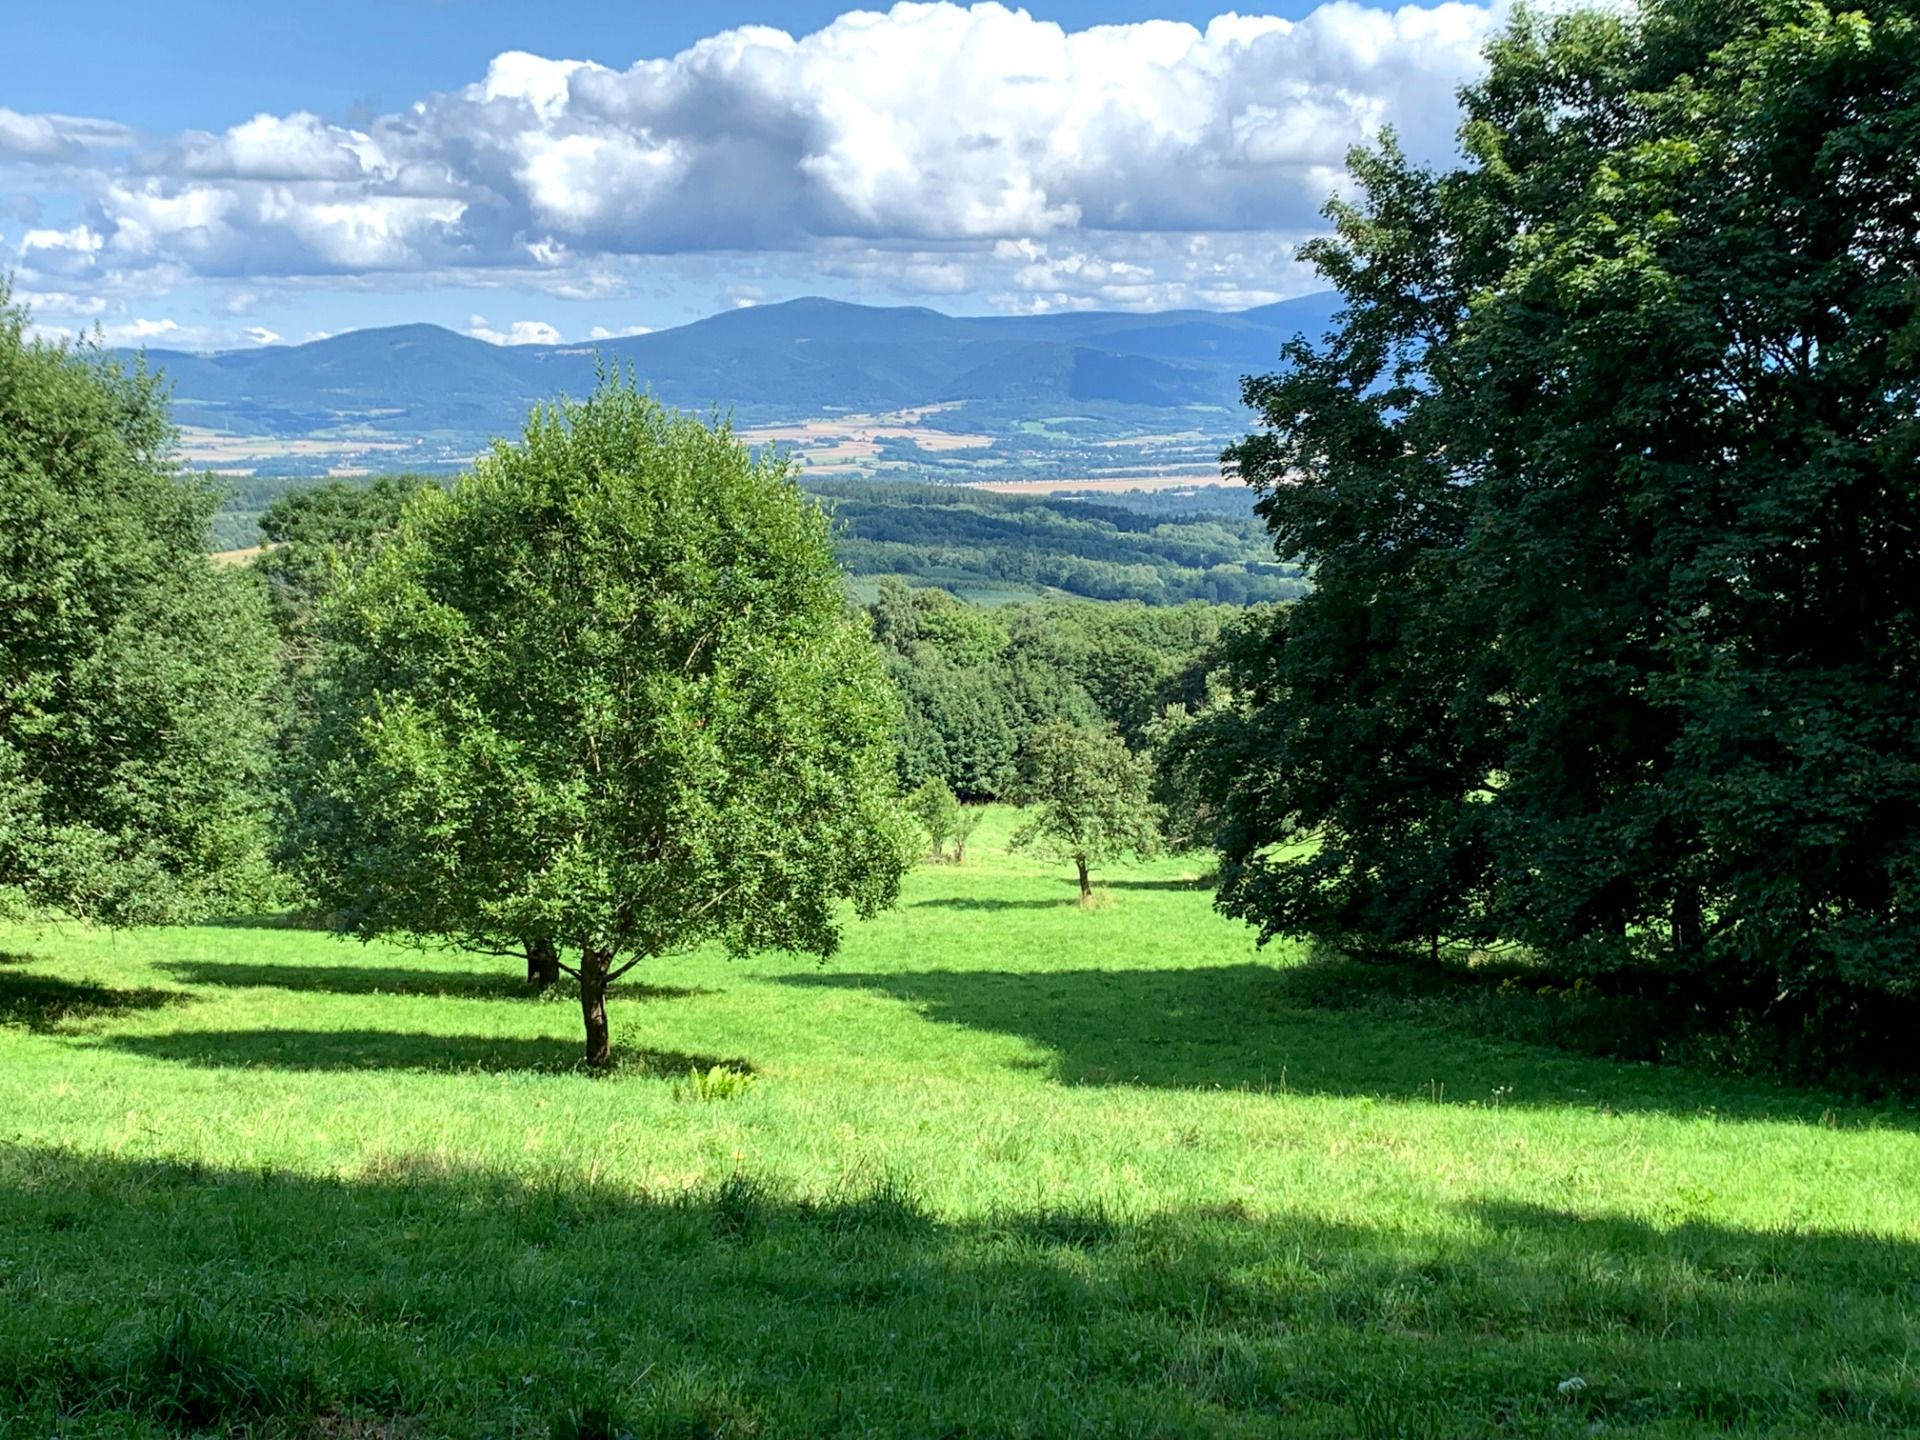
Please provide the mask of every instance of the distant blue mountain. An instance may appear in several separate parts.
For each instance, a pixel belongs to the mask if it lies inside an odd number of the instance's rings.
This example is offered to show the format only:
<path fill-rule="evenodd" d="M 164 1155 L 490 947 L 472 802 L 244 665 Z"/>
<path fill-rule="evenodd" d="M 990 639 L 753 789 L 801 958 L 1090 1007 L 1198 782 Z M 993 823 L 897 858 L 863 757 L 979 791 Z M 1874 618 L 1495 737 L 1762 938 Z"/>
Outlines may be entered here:
<path fill-rule="evenodd" d="M 1283 342 L 1300 332 L 1316 339 L 1329 328 L 1339 297 L 1322 293 L 1242 312 L 1070 313 L 1028 317 L 956 317 L 919 307 L 874 307 L 811 298 L 732 311 L 673 329 L 587 345 L 498 346 L 425 324 L 361 330 L 310 343 L 207 355 L 151 350 L 146 358 L 170 378 L 180 420 L 244 433 L 285 436 L 355 425 L 398 435 L 502 433 L 517 429 L 530 404 L 591 387 L 596 356 L 630 367 L 665 402 L 686 408 L 731 410 L 745 418 L 801 419 L 839 410 L 870 412 L 962 400 L 972 415 L 1236 404 L 1240 376 L 1274 368 Z"/>

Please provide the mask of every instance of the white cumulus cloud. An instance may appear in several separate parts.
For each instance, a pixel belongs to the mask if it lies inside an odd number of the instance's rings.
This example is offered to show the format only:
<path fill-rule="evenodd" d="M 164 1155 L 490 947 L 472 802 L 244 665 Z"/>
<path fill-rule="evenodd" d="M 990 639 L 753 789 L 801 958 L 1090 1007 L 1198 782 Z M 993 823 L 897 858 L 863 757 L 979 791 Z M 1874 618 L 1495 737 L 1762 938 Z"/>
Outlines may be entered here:
<path fill-rule="evenodd" d="M 37 162 L 74 161 L 92 149 L 132 144 L 136 134 L 128 127 L 105 120 L 56 114 L 25 114 L 0 105 L 0 158 Z"/>
<path fill-rule="evenodd" d="M 79 242 L 41 243 L 17 262 L 27 277 L 160 267 L 239 281 L 368 274 L 509 275 L 560 299 L 620 294 L 636 269 L 702 255 L 802 257 L 827 272 L 918 295 L 994 294 L 1010 308 L 1219 303 L 1302 288 L 1288 256 L 1344 179 L 1344 153 L 1394 124 L 1417 155 L 1451 148 L 1457 86 L 1476 71 L 1497 11 L 1465 2 L 1383 8 L 1332 0 L 1299 19 L 1223 14 L 1203 27 L 1160 20 L 1073 30 L 993 2 L 964 6 L 942 2 L 851 12 L 803 37 L 759 25 L 726 30 L 675 54 L 625 65 L 507 52 L 469 85 L 348 126 L 300 110 L 140 144 L 112 122 L 0 112 L 0 154 L 27 166 L 59 163 L 92 176 Z"/>
<path fill-rule="evenodd" d="M 466 333 L 470 336 L 498 345 L 516 345 L 533 344 L 548 345 L 561 343 L 562 337 L 558 329 L 548 322 L 533 320 L 514 321 L 504 331 L 491 327 L 484 316 L 476 314 L 470 317 Z"/>

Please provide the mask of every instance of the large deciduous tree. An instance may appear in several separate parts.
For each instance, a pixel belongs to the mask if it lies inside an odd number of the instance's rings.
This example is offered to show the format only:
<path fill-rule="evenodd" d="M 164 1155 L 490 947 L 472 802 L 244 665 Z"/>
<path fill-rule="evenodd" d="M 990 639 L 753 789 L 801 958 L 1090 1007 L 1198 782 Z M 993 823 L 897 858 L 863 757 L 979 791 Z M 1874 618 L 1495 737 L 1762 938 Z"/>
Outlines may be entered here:
<path fill-rule="evenodd" d="M 907 855 L 888 744 L 897 704 L 863 620 L 848 610 L 823 519 L 773 458 L 756 458 L 726 430 L 672 415 L 625 383 L 607 380 L 590 399 L 536 412 L 518 445 L 498 444 L 449 495 L 429 490 L 411 501 L 396 535 L 333 597 L 310 779 L 300 807 L 304 877 L 347 929 L 517 951 L 529 938 L 551 942 L 579 984 L 589 1064 L 608 1064 L 607 988 L 635 966 L 710 941 L 737 952 L 767 947 L 832 953 L 844 901 L 864 915 L 893 902 Z"/>
<path fill-rule="evenodd" d="M 164 393 L 153 375 L 120 367 L 92 346 L 36 343 L 0 283 L 0 906 L 54 911 L 116 925 L 175 920 L 257 902 L 270 884 L 265 855 L 263 690 L 271 669 L 271 643 L 257 584 L 242 570 L 213 566 L 206 553 L 208 524 L 219 498 L 211 486 L 178 473 Z"/>
<path fill-rule="evenodd" d="M 1311 567 L 1315 588 L 1241 674 L 1244 717 L 1263 743 L 1240 746 L 1225 801 L 1222 905 L 1264 926 L 1400 944 L 1433 937 L 1513 938 L 1592 969 L 1656 967 L 1763 998 L 1920 989 L 1920 616 L 1909 597 L 1919 556 L 1920 14 L 1910 0 L 1862 0 L 1841 10 L 1784 0 L 1649 0 L 1635 10 L 1518 17 L 1490 49 L 1488 75 L 1463 93 L 1465 165 L 1433 174 L 1387 143 L 1354 159 L 1361 198 L 1330 209 L 1338 233 L 1309 252 L 1348 304 L 1326 345 L 1291 347 L 1287 372 L 1247 383 L 1267 426 L 1226 457 L 1254 487 L 1282 555 Z"/>

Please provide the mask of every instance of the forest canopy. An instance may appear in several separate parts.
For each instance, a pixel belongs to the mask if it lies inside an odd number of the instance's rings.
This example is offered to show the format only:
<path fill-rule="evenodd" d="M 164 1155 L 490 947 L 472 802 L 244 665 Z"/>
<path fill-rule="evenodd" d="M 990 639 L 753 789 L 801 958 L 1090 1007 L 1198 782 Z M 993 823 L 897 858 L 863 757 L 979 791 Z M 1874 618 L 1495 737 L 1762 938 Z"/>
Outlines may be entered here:
<path fill-rule="evenodd" d="M 1853 1023 L 1867 997 L 1920 995 L 1920 740 L 1912 681 L 1920 658 L 1914 482 L 1920 447 L 1920 27 L 1910 3 L 1876 0 L 1845 12 L 1751 0 L 1662 0 L 1636 10 L 1516 17 L 1463 99 L 1465 164 L 1438 172 L 1414 164 L 1391 139 L 1352 158 L 1359 194 L 1329 208 L 1337 233 L 1306 252 L 1347 305 L 1328 346 L 1291 345 L 1284 370 L 1246 384 L 1266 424 L 1227 457 L 1253 487 L 1281 557 L 1307 567 L 1316 584 L 1262 639 L 1237 643 L 1219 675 L 1230 696 L 1184 738 L 1223 852 L 1221 904 L 1271 935 L 1304 933 L 1389 953 L 1513 944 L 1586 974 L 1746 1002 L 1778 1024 Z"/>

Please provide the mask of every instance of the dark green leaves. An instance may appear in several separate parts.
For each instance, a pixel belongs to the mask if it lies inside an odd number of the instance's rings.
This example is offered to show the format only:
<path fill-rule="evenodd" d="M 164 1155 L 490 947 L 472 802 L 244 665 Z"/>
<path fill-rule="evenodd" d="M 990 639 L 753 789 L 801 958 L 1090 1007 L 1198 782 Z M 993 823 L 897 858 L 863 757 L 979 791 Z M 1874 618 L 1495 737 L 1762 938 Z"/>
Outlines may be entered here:
<path fill-rule="evenodd" d="M 1777 0 L 1660 0 L 1637 11 L 1519 18 L 1491 50 L 1489 75 L 1465 94 L 1467 166 L 1439 175 L 1414 170 L 1391 145 L 1355 158 L 1364 197 L 1331 210 L 1340 233 L 1313 252 L 1349 306 L 1324 348 L 1294 347 L 1288 372 L 1247 383 L 1267 425 L 1227 457 L 1258 490 L 1282 557 L 1308 565 L 1316 585 L 1265 649 L 1228 668 L 1236 702 L 1219 721 L 1224 904 L 1264 926 L 1382 944 L 1510 938 L 1593 969 L 1669 966 L 1766 1000 L 1842 984 L 1906 992 L 1920 984 L 1920 706 L 1911 681 L 1920 631 L 1908 593 L 1920 550 L 1914 478 L 1920 427 L 1912 349 L 1920 246 L 1920 35 L 1912 4 L 1882 0 L 1839 14 Z"/>
<path fill-rule="evenodd" d="M 152 376 L 125 372 L 90 349 L 32 343 L 0 289 L 0 901 L 118 924 L 174 919 L 257 901 L 267 887 L 263 808 L 256 797 L 265 760 L 260 695 L 271 660 L 258 589 L 244 572 L 216 570 L 203 553 L 214 493 L 174 471 L 164 396 Z"/>

